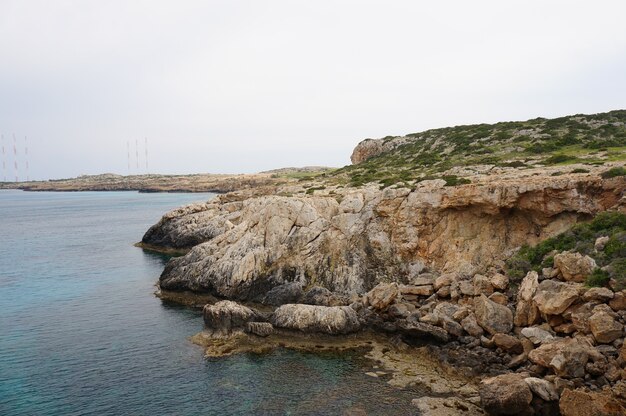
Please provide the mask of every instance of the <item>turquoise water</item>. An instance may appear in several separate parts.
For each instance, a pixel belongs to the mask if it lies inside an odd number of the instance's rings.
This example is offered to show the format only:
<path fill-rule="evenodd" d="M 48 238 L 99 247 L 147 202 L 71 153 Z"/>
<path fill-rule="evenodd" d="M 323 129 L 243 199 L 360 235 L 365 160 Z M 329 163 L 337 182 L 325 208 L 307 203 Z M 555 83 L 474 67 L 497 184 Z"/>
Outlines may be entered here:
<path fill-rule="evenodd" d="M 365 376 L 359 360 L 354 356 L 319 355 L 280 351 L 265 356 L 241 355 L 219 360 L 204 360 L 202 349 L 190 343 L 187 338 L 202 329 L 202 319 L 198 311 L 164 303 L 154 296 L 155 284 L 166 260 L 163 256 L 146 252 L 131 245 L 166 211 L 179 205 L 209 199 L 211 194 L 142 194 L 130 192 L 32 193 L 17 191 L 0 191 L 0 415 L 179 415 L 386 414 L 410 414 L 412 393 L 391 388 L 381 380 Z"/>

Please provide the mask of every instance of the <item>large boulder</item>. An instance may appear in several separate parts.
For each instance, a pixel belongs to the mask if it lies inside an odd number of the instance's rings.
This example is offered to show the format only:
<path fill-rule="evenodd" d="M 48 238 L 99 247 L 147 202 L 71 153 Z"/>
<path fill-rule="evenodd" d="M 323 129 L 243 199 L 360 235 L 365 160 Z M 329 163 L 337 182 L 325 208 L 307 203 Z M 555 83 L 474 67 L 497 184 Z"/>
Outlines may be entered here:
<path fill-rule="evenodd" d="M 270 319 L 274 327 L 300 331 L 305 332 L 333 334 L 345 334 L 355 332 L 360 329 L 360 325 L 357 314 L 351 307 L 345 306 L 336 306 L 332 307 L 300 304 L 285 304 L 276 309 Z"/>
<path fill-rule="evenodd" d="M 525 326 L 534 324 L 539 319 L 539 312 L 536 306 L 532 300 L 539 285 L 537 272 L 533 271 L 529 271 L 522 281 L 518 290 L 517 299 L 517 303 L 514 321 L 516 326 Z"/>
<path fill-rule="evenodd" d="M 624 326 L 613 318 L 610 314 L 604 311 L 597 311 L 589 319 L 589 326 L 596 341 L 604 344 L 611 343 L 622 336 L 624 331 Z"/>
<path fill-rule="evenodd" d="M 544 280 L 539 285 L 533 299 L 540 312 L 546 315 L 558 315 L 565 311 L 568 307 L 580 299 L 580 293 L 582 288 L 582 284 L 561 282 L 554 280 Z"/>
<path fill-rule="evenodd" d="M 562 416 L 622 416 L 626 414 L 626 410 L 608 391 L 596 392 L 587 392 L 580 390 L 575 390 L 565 389 L 560 398 L 559 406 Z"/>
<path fill-rule="evenodd" d="M 588 343 L 577 338 L 564 338 L 549 343 L 545 343 L 536 349 L 532 350 L 528 356 L 530 361 L 545 368 L 551 368 L 558 376 L 572 378 L 585 376 L 585 366 L 589 360 L 590 356 L 595 353 L 590 349 L 594 348 Z"/>
<path fill-rule="evenodd" d="M 226 335 L 234 331 L 243 330 L 248 322 L 259 320 L 260 316 L 256 311 L 250 308 L 232 301 L 224 300 L 211 305 L 206 305 L 203 310 L 203 316 L 206 328 L 214 332 Z"/>
<path fill-rule="evenodd" d="M 479 390 L 482 406 L 489 415 L 521 415 L 530 413 L 530 406 L 533 396 L 530 388 L 524 379 L 524 376 L 519 374 L 505 374 L 483 380 Z"/>
<path fill-rule="evenodd" d="M 366 297 L 368 302 L 370 306 L 377 310 L 382 310 L 386 308 L 395 301 L 399 294 L 399 288 L 397 283 L 380 283 L 375 287 L 367 293 Z"/>
<path fill-rule="evenodd" d="M 479 325 L 486 331 L 492 335 L 499 333 L 506 333 L 510 332 L 513 326 L 513 315 L 510 309 L 504 306 L 489 300 L 486 296 L 482 295 L 475 298 L 475 303 L 474 301 L 476 319 Z"/>
<path fill-rule="evenodd" d="M 597 266 L 595 261 L 591 257 L 578 253 L 564 252 L 554 256 L 554 265 L 565 281 L 584 282 L 586 278 L 590 275 Z"/>

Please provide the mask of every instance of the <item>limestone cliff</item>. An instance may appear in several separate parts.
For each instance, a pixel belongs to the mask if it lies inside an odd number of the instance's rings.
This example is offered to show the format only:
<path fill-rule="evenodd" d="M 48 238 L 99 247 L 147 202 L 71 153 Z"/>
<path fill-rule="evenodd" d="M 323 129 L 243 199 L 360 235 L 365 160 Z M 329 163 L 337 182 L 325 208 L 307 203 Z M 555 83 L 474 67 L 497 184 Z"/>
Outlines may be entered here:
<path fill-rule="evenodd" d="M 491 267 L 502 268 L 504 259 L 523 244 L 532 244 L 562 231 L 574 223 L 611 208 L 623 208 L 626 178 L 601 179 L 597 170 L 588 174 L 552 176 L 549 170 L 530 170 L 507 175 L 477 175 L 470 185 L 446 186 L 444 180 L 422 181 L 414 190 L 371 187 L 326 189 L 319 197 L 296 193 L 292 196 L 265 195 L 248 198 L 246 193 L 223 195 L 206 204 L 190 206 L 169 213 L 143 237 L 144 244 L 192 248 L 188 254 L 170 261 L 159 280 L 162 289 L 203 291 L 227 298 L 258 300 L 271 288 L 287 282 L 298 281 L 304 286 L 320 285 L 344 294 L 366 292 L 381 281 L 409 282 L 426 268 L 442 272 L 451 271 L 469 275 Z"/>

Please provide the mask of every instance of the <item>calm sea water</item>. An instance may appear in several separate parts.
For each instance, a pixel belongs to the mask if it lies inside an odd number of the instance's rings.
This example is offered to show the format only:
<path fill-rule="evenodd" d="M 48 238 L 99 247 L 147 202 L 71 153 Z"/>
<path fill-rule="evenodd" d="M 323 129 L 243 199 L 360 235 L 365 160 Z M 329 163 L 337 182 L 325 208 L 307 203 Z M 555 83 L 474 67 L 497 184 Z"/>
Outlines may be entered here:
<path fill-rule="evenodd" d="M 202 349 L 190 343 L 187 338 L 203 329 L 199 311 L 165 304 L 154 296 L 154 285 L 167 259 L 132 246 L 165 211 L 180 205 L 210 198 L 211 194 L 142 194 L 129 192 L 39 193 L 0 190 L 0 415 L 171 415 L 394 414 L 411 414 L 410 401 L 414 394 L 389 387 L 381 380 L 365 376 L 361 361 L 355 356 L 319 355 L 280 351 L 264 356 L 242 355 L 216 360 L 204 360 Z"/>

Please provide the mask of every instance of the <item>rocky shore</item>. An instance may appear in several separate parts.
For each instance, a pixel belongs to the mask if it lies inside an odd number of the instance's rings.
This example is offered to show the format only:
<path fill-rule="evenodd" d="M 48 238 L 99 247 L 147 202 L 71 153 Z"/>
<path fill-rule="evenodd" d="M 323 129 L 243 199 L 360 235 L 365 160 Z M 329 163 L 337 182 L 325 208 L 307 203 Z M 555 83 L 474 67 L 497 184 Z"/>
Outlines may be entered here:
<path fill-rule="evenodd" d="M 416 188 L 329 188 L 311 194 L 301 185 L 290 184 L 276 190 L 287 197 L 241 191 L 218 196 L 214 200 L 177 209 L 167 214 L 145 234 L 142 242 L 156 248 L 184 250 L 187 254 L 169 261 L 158 283 L 164 294 L 197 293 L 216 297 L 203 308 L 205 331 L 193 339 L 206 347 L 209 357 L 248 351 L 263 352 L 279 346 L 312 350 L 361 348 L 399 385 L 423 385 L 425 395 L 414 402 L 421 414 L 513 414 L 614 415 L 626 413 L 626 347 L 624 343 L 626 316 L 626 291 L 613 279 L 604 287 L 589 287 L 584 283 L 599 267 L 592 258 L 572 250 L 550 252 L 543 261 L 543 270 L 528 272 L 521 278 L 512 275 L 505 262 L 524 244 L 537 244 L 603 212 L 625 212 L 624 177 L 604 179 L 600 174 L 604 168 L 593 169 L 585 175 L 552 175 L 550 169 L 475 173 L 471 185 L 449 187 L 437 180 L 421 182 Z M 445 376 L 426 378 L 410 372 L 425 362 L 424 356 L 430 357 L 429 365 Z M 600 236 L 593 250 L 601 257 L 609 236 Z"/>

